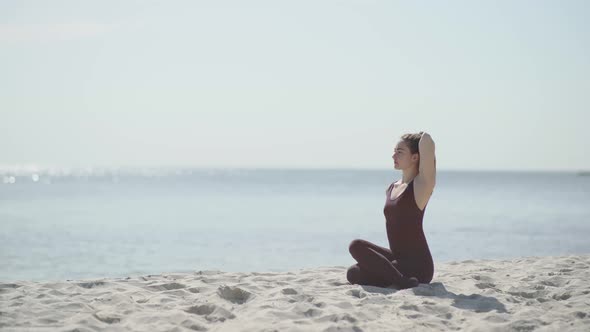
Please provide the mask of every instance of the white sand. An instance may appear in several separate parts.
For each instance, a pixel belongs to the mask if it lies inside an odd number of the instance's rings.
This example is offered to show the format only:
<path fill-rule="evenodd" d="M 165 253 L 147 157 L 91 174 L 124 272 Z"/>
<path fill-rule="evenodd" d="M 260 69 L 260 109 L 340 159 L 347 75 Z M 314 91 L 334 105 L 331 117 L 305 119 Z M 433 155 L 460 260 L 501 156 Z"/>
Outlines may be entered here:
<path fill-rule="evenodd" d="M 321 267 L 281 273 L 227 273 L 216 271 L 201 271 L 193 273 L 174 273 L 139 277 L 57 282 L 22 282 L 0 283 L 0 326 L 2 331 L 216 331 L 417 331 L 430 330 L 505 331 L 590 331 L 590 254 L 560 257 L 535 257 L 507 260 L 481 260 L 436 264 L 432 284 L 422 284 L 412 289 L 401 290 L 348 284 L 345 277 L 346 267 Z"/>

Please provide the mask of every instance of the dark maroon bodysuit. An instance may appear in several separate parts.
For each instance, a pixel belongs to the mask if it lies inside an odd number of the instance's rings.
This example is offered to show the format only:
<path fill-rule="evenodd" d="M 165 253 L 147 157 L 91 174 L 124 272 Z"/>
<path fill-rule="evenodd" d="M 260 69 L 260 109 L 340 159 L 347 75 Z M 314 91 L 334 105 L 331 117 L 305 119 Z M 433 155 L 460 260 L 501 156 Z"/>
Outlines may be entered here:
<path fill-rule="evenodd" d="M 431 283 L 434 271 L 434 264 L 422 227 L 424 210 L 420 210 L 415 202 L 413 180 L 411 180 L 402 194 L 394 199 L 390 199 L 393 182 L 386 191 L 386 199 L 384 210 L 389 248 L 381 247 L 365 240 L 357 239 L 352 241 L 348 249 L 358 263 L 350 267 L 347 272 L 347 279 L 351 284 L 371 285 L 386 287 L 393 284 L 403 288 L 412 286 L 405 286 L 408 282 L 408 278 L 413 277 L 417 278 L 420 283 Z"/>

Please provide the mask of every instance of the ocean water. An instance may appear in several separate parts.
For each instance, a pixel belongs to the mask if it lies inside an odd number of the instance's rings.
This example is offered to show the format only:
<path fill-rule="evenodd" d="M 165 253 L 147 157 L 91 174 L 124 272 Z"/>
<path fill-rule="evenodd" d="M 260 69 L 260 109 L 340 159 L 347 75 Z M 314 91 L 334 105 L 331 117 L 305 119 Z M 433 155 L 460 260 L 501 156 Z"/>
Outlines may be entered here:
<path fill-rule="evenodd" d="M 123 276 L 204 270 L 239 271 L 282 271 L 321 266 L 348 266 L 355 263 L 347 250 L 352 239 L 361 238 L 387 247 L 383 210 L 386 188 L 402 174 L 393 170 L 192 170 L 188 169 L 146 170 L 94 170 L 76 171 L 0 171 L 0 280 L 57 280 Z M 435 263 L 469 259 L 499 259 L 516 257 L 590 253 L 590 177 L 568 173 L 478 172 L 438 171 L 437 185 L 425 212 L 424 229 Z"/>

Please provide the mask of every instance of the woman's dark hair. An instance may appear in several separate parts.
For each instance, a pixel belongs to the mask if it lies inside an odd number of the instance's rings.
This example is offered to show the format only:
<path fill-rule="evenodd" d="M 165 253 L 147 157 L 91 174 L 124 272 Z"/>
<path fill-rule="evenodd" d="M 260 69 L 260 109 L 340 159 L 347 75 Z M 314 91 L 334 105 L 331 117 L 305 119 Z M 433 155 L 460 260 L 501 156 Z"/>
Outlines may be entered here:
<path fill-rule="evenodd" d="M 408 133 L 401 136 L 402 141 L 409 147 L 410 151 L 412 154 L 419 153 L 419 142 L 423 133 L 425 132 L 421 131 L 418 133 Z"/>

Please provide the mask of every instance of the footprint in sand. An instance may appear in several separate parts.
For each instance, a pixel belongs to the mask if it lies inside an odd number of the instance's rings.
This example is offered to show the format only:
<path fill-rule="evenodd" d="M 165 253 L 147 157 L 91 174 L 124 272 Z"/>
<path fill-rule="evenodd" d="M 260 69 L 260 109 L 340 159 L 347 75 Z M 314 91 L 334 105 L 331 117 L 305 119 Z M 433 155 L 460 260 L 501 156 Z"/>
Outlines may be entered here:
<path fill-rule="evenodd" d="M 523 319 L 521 320 L 517 320 L 512 322 L 508 324 L 508 329 L 512 331 L 531 331 L 539 327 L 540 326 L 547 325 L 547 323 L 542 321 L 539 319 Z"/>
<path fill-rule="evenodd" d="M 560 300 L 566 300 L 570 298 L 571 296 L 571 294 L 566 292 L 567 293 L 555 294 L 552 297 L 552 298 L 559 301 Z"/>
<path fill-rule="evenodd" d="M 557 287 L 561 287 L 566 286 L 567 282 L 565 281 L 567 280 L 562 277 L 558 276 L 554 276 L 545 280 L 540 281 L 541 284 L 548 286 Z"/>
<path fill-rule="evenodd" d="M 179 324 L 191 330 L 196 331 L 207 331 L 208 329 L 204 326 L 201 325 L 196 322 L 189 319 L 187 319 L 182 322 Z"/>
<path fill-rule="evenodd" d="M 13 289 L 21 287 L 22 286 L 17 284 L 11 283 L 0 283 L 0 291 L 2 291 L 6 289 Z"/>
<path fill-rule="evenodd" d="M 246 302 L 250 299 L 253 298 L 253 294 L 238 287 L 220 286 L 217 291 L 218 295 L 222 298 L 236 304 L 242 304 Z"/>
<path fill-rule="evenodd" d="M 193 288 L 188 288 L 187 290 L 192 293 L 201 293 L 203 289 L 201 288 L 195 287 L 191 287 Z"/>
<path fill-rule="evenodd" d="M 286 295 L 291 295 L 298 294 L 298 293 L 295 289 L 291 288 L 284 288 L 283 290 L 282 288 L 282 293 Z"/>
<path fill-rule="evenodd" d="M 229 319 L 234 319 L 236 316 L 229 311 L 225 309 L 214 304 L 204 304 L 200 305 L 192 306 L 185 310 L 185 312 L 202 316 L 207 320 L 211 322 L 218 322 L 216 321 L 223 322 Z"/>
<path fill-rule="evenodd" d="M 101 281 L 91 281 L 93 282 L 88 282 L 78 283 L 77 285 L 83 288 L 90 289 L 92 288 L 106 285 L 108 283 Z"/>
<path fill-rule="evenodd" d="M 357 326 L 331 326 L 321 331 L 324 332 L 364 332 L 362 331 L 364 330 Z"/>
<path fill-rule="evenodd" d="M 419 311 L 419 310 L 418 306 L 411 304 L 404 304 L 398 307 L 403 310 L 408 310 Z"/>
<path fill-rule="evenodd" d="M 496 288 L 494 287 L 497 286 L 493 283 L 488 282 L 485 282 L 481 283 L 477 283 L 474 285 L 480 289 Z"/>
<path fill-rule="evenodd" d="M 105 323 L 110 324 L 118 323 L 121 321 L 121 317 L 118 316 L 111 313 L 96 312 L 93 315 L 95 318 Z"/>
<path fill-rule="evenodd" d="M 539 290 L 523 290 L 513 287 L 511 289 L 506 292 L 507 293 L 511 295 L 520 297 L 528 299 L 539 298 L 544 296 L 548 293 L 547 291 Z"/>
<path fill-rule="evenodd" d="M 322 312 L 322 311 L 317 309 L 311 308 L 303 312 L 303 315 L 306 317 L 314 317 L 319 316 Z"/>
<path fill-rule="evenodd" d="M 358 321 L 356 318 L 347 313 L 343 313 L 345 314 L 331 314 L 320 317 L 314 320 L 317 322 L 335 322 L 346 321 L 350 323 L 354 323 Z"/>
<path fill-rule="evenodd" d="M 305 317 L 309 317 L 313 318 L 314 317 L 318 317 L 322 315 L 323 311 L 319 309 L 309 307 L 309 304 L 300 303 L 300 304 L 295 305 L 294 309 L 293 310 L 296 314 Z"/>
<path fill-rule="evenodd" d="M 294 294 L 288 301 L 289 303 L 306 302 L 313 302 L 315 299 L 315 297 L 310 295 L 302 294 Z"/>
<path fill-rule="evenodd" d="M 586 317 L 587 315 L 587 314 L 583 312 L 578 311 L 574 313 L 574 316 L 577 318 L 582 319 Z"/>
<path fill-rule="evenodd" d="M 150 285 L 147 288 L 158 291 L 164 291 L 171 290 L 182 289 L 186 288 L 186 285 L 174 282 L 170 283 L 166 283 Z"/>
<path fill-rule="evenodd" d="M 328 305 L 324 302 L 316 302 L 318 303 L 313 303 L 313 305 L 319 308 L 323 308 L 327 306 Z"/>
<path fill-rule="evenodd" d="M 346 294 L 352 295 L 354 297 L 358 298 L 362 298 L 366 297 L 366 294 L 362 291 L 359 289 L 352 289 L 346 292 Z"/>

